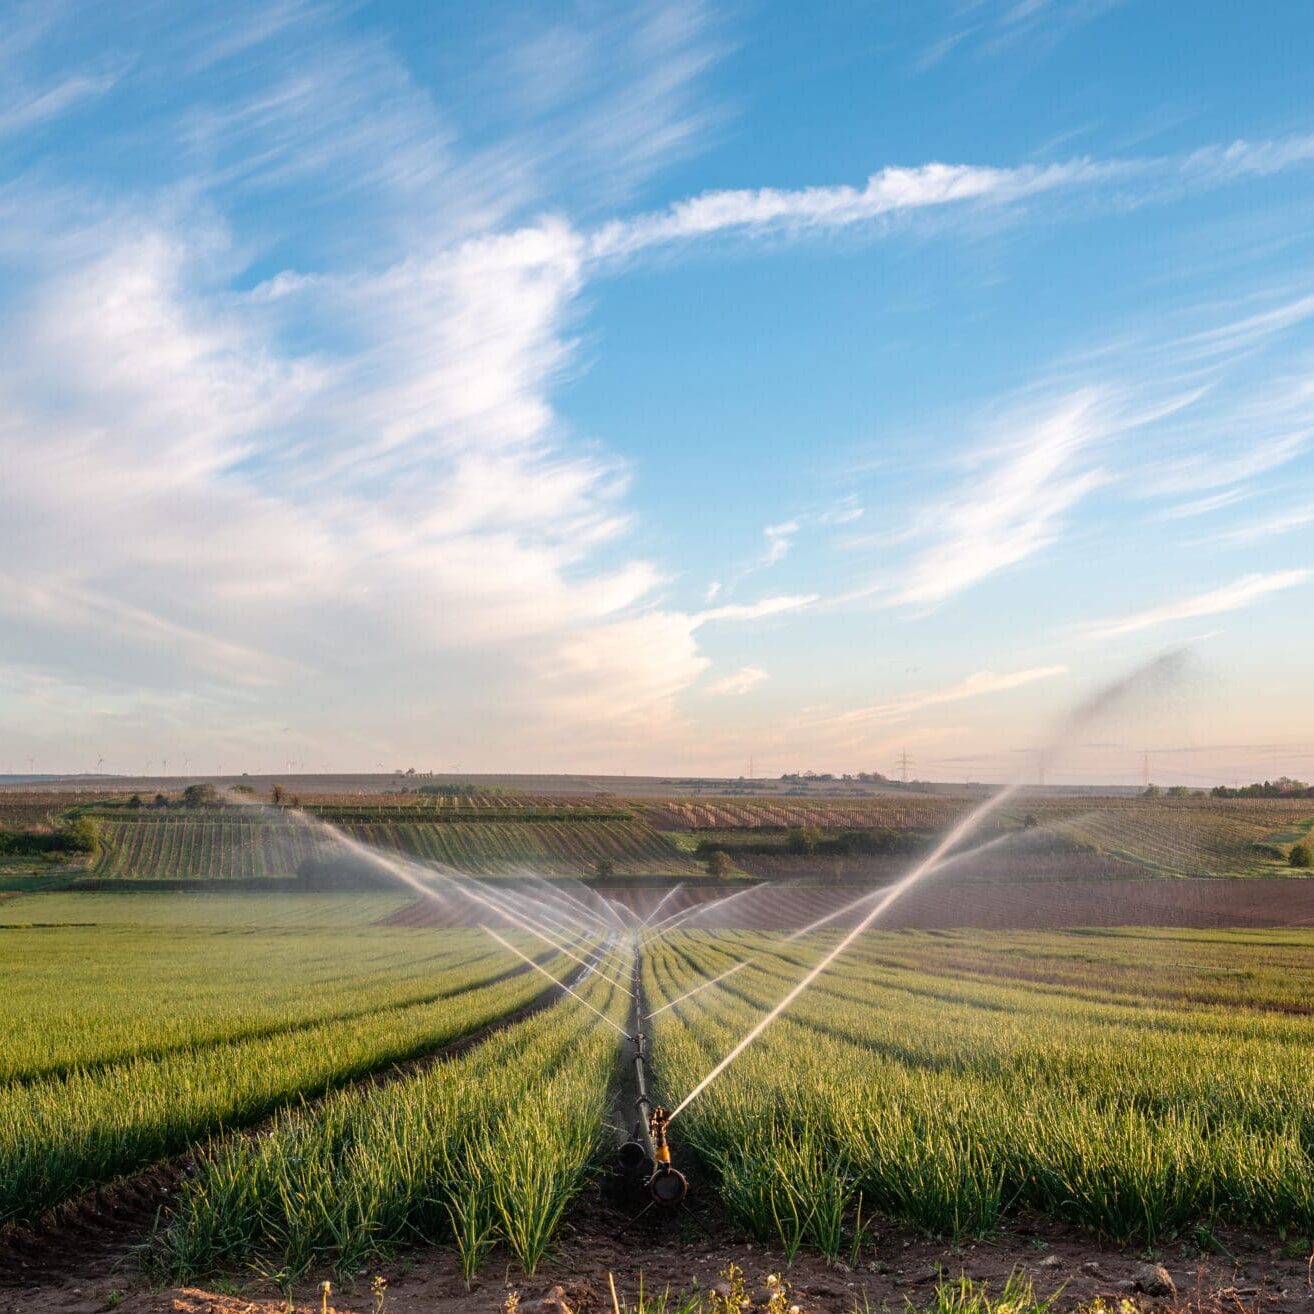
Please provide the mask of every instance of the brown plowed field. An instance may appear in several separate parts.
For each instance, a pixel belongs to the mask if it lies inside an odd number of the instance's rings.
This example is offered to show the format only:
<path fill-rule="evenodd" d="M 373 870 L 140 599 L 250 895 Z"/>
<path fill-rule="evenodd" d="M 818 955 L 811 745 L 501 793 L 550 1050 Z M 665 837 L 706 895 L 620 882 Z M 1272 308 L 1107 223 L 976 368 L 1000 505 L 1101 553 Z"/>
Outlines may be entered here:
<path fill-rule="evenodd" d="M 959 927 L 986 929 L 1046 929 L 1125 925 L 1206 928 L 1233 927 L 1314 926 L 1314 880 L 1290 878 L 1156 879 L 1094 881 L 1056 880 L 973 885 L 932 881 L 903 895 L 879 921 L 883 929 L 945 929 Z M 705 904 L 706 909 L 682 923 L 692 928 L 719 929 L 795 930 L 881 887 L 876 884 L 810 885 L 775 882 L 761 885 L 685 885 L 663 904 L 656 922 Z M 603 892 L 641 919 L 648 917 L 671 886 L 613 887 Z M 417 926 L 457 924 L 450 913 L 433 904 L 415 903 L 386 919 L 389 923 Z M 852 924 L 867 910 L 869 903 L 830 923 L 837 928 Z"/>

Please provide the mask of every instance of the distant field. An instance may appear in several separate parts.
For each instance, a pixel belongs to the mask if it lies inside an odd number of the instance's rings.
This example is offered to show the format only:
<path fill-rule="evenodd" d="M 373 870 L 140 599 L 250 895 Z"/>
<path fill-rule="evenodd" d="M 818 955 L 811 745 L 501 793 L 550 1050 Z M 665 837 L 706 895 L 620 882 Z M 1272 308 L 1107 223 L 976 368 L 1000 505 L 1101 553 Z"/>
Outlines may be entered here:
<path fill-rule="evenodd" d="M 1022 798 L 1005 807 L 999 816 L 1005 825 L 1022 826 L 1029 817 L 1079 850 L 1049 858 L 1055 875 L 1104 877 L 1114 875 L 1235 876 L 1277 874 L 1292 843 L 1310 836 L 1314 823 L 1314 805 L 1308 800 L 1189 798 L 1059 797 Z M 690 849 L 701 839 L 713 842 L 722 837 L 730 850 L 759 833 L 780 832 L 781 844 L 789 828 L 812 826 L 827 832 L 879 827 L 928 833 L 943 832 L 975 805 L 972 800 L 934 795 L 883 796 L 866 799 L 672 799 L 636 801 L 632 806 L 654 826 L 672 832 L 672 841 Z M 819 864 L 782 854 L 756 855 L 740 863 L 745 871 L 766 877 L 798 877 Z M 861 870 L 863 863 L 847 859 L 847 867 Z M 1034 854 L 1021 859 L 1030 869 Z"/>
<path fill-rule="evenodd" d="M 566 876 L 590 876 L 601 859 L 611 863 L 617 875 L 690 875 L 701 867 L 642 821 L 621 819 L 503 819 L 500 809 L 479 819 L 445 810 L 411 820 L 420 809 L 335 809 L 334 827 L 350 838 L 383 851 L 477 875 L 506 876 L 526 872 Z M 103 848 L 92 874 L 103 879 L 254 879 L 296 876 L 305 862 L 332 860 L 341 849 L 325 831 L 287 821 L 268 811 L 168 812 L 143 809 L 139 814 L 105 813 L 96 817 Z"/>
<path fill-rule="evenodd" d="M 252 794 L 247 803 L 205 808 L 151 805 L 128 807 L 126 795 L 0 790 L 0 892 L 88 876 L 101 881 L 286 881 L 340 853 L 323 823 L 368 846 L 476 876 L 505 877 L 529 872 L 551 876 L 692 877 L 705 872 L 697 845 L 725 847 L 741 873 L 764 879 L 884 880 L 902 868 L 907 855 L 925 847 L 976 804 L 968 797 L 893 791 L 858 797 L 619 797 L 596 793 L 577 795 L 469 789 L 447 796 L 310 792 L 274 809 Z M 988 834 L 1029 827 L 1052 842 L 999 851 L 988 873 L 1033 878 L 1107 879 L 1128 876 L 1272 876 L 1286 870 L 1287 853 L 1314 825 L 1311 800 L 1052 796 L 1022 797 L 1003 807 Z M 6 835 L 51 836 L 80 815 L 94 821 L 99 841 L 96 854 L 5 853 Z M 813 828 L 827 838 L 862 831 L 894 832 L 903 839 L 887 853 L 790 852 L 790 831 Z"/>
<path fill-rule="evenodd" d="M 1071 803 L 1046 802 L 1036 811 L 1041 820 L 1062 834 L 1156 873 L 1195 876 L 1254 874 L 1284 863 L 1291 844 L 1308 836 L 1314 823 L 1314 806 L 1307 800 L 1215 799 L 1099 800 L 1096 807 L 1088 800 Z"/>

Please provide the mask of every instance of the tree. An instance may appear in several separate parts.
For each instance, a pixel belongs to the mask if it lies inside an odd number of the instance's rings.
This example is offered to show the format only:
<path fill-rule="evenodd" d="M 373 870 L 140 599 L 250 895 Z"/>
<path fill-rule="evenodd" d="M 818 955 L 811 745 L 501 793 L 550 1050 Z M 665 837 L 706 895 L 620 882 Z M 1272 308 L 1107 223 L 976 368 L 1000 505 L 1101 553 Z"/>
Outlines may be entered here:
<path fill-rule="evenodd" d="M 615 876 L 615 863 L 610 857 L 602 856 L 597 859 L 594 865 L 594 876 L 598 879 L 609 879 Z"/>
<path fill-rule="evenodd" d="M 809 854 L 814 853 L 824 837 L 823 831 L 817 825 L 806 825 L 791 828 L 788 833 L 786 847 L 789 852 L 799 854 Z"/>
<path fill-rule="evenodd" d="M 169 801 L 166 795 L 162 793 L 157 793 L 154 798 L 153 802 L 153 806 L 157 808 L 163 808 L 168 807 Z"/>
<path fill-rule="evenodd" d="M 1314 868 L 1314 851 L 1309 842 L 1301 842 L 1292 846 L 1289 855 L 1289 863 L 1291 867 L 1307 869 Z"/>
<path fill-rule="evenodd" d="M 707 856 L 706 863 L 709 874 L 719 879 L 725 879 L 730 875 L 733 868 L 733 863 L 728 853 L 721 849 L 714 849 Z"/>
<path fill-rule="evenodd" d="M 1166 792 L 1167 797 L 1189 797 L 1191 792 L 1187 786 L 1181 785 L 1170 786 Z"/>
<path fill-rule="evenodd" d="M 214 785 L 209 783 L 198 783 L 187 786 L 183 793 L 183 804 L 188 807 L 196 807 L 211 806 L 218 802 L 218 793 Z"/>
<path fill-rule="evenodd" d="M 70 824 L 65 832 L 65 846 L 69 851 L 81 853 L 95 853 L 98 843 L 98 832 L 94 821 L 85 817 L 79 817 Z"/>
<path fill-rule="evenodd" d="M 285 800 L 285 790 L 280 784 L 274 784 L 271 790 L 271 801 L 276 806 L 282 806 Z"/>
<path fill-rule="evenodd" d="M 1146 785 L 1142 797 L 1155 798 L 1161 795 L 1160 787 L 1154 784 Z"/>
<path fill-rule="evenodd" d="M 143 801 L 139 793 L 134 793 L 129 797 L 127 804 L 128 808 L 139 808 L 143 806 Z"/>

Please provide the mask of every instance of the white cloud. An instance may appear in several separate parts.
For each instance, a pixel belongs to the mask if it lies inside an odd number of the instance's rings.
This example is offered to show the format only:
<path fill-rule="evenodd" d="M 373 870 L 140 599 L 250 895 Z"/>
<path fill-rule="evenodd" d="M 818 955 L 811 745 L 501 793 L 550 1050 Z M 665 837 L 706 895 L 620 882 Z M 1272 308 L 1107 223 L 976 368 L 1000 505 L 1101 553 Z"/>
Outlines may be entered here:
<path fill-rule="evenodd" d="M 1281 512 L 1228 532 L 1220 536 L 1225 541 L 1237 543 L 1249 543 L 1284 534 L 1299 529 L 1314 526 L 1314 508 L 1305 507 Z"/>
<path fill-rule="evenodd" d="M 818 594 L 803 595 L 784 595 L 765 598 L 751 604 L 727 604 L 696 613 L 695 618 L 697 625 L 715 621 L 749 621 L 800 609 L 818 601 Z"/>
<path fill-rule="evenodd" d="M 118 72 L 77 73 L 61 79 L 52 85 L 23 97 L 13 97 L 0 106 L 0 136 L 18 133 L 60 116 L 83 102 L 103 95 L 112 89 L 119 80 Z"/>
<path fill-rule="evenodd" d="M 744 696 L 769 678 L 768 672 L 759 667 L 745 666 L 707 685 L 707 693 L 717 696 Z"/>
<path fill-rule="evenodd" d="M 862 518 L 865 513 L 865 508 L 857 504 L 854 498 L 846 498 L 838 505 L 822 513 L 818 518 L 818 523 L 827 526 L 831 526 L 851 524 Z"/>
<path fill-rule="evenodd" d="M 1009 691 L 1065 674 L 1068 668 L 1059 664 L 1003 673 L 988 671 L 977 672 L 953 684 L 915 692 L 836 714 L 828 714 L 816 719 L 812 724 L 823 724 L 836 728 L 864 723 L 901 721 L 927 708 Z"/>
<path fill-rule="evenodd" d="M 1099 641 L 1140 632 L 1164 624 L 1234 611 L 1251 605 L 1264 597 L 1305 583 L 1314 573 L 1307 569 L 1296 569 L 1263 574 L 1250 574 L 1222 587 L 1119 617 L 1112 617 L 1079 626 L 1077 632 L 1080 637 L 1092 641 Z"/>
<path fill-rule="evenodd" d="M 1251 495 L 1243 489 L 1232 488 L 1219 493 L 1208 495 L 1169 507 L 1163 513 L 1164 519 L 1187 519 L 1207 515 L 1232 505 Z"/>
<path fill-rule="evenodd" d="M 903 572 L 889 600 L 901 604 L 935 604 L 1029 557 L 1056 540 L 1066 513 L 1105 481 L 1106 476 L 1089 462 L 1092 447 L 1109 433 L 1109 421 L 1099 393 L 1084 389 L 1060 400 L 1036 415 L 1005 421 L 1001 427 L 1009 436 L 992 442 L 974 458 L 978 468 L 971 471 L 955 493 L 924 514 L 928 531 L 940 540 L 916 555 Z"/>
<path fill-rule="evenodd" d="M 725 233 L 752 235 L 780 232 L 797 235 L 849 227 L 896 215 L 971 205 L 1005 206 L 1046 194 L 1081 188 L 1116 187 L 1121 206 L 1160 200 L 1166 189 L 1210 189 L 1249 177 L 1269 174 L 1314 162 L 1314 134 L 1273 140 L 1207 146 L 1189 154 L 1099 161 L 1082 157 L 1059 163 L 1005 167 L 936 162 L 914 167 L 888 167 L 869 176 L 863 186 L 836 185 L 789 189 L 764 188 L 709 191 L 675 204 L 663 211 L 610 221 L 592 233 L 588 252 L 593 259 L 608 260 L 630 256 L 651 247 L 702 239 Z"/>
<path fill-rule="evenodd" d="M 787 556 L 793 544 L 793 540 L 800 528 L 800 524 L 796 519 L 766 527 L 763 534 L 768 544 L 761 564 L 768 567 L 776 564 Z"/>
<path fill-rule="evenodd" d="M 844 185 L 787 190 L 768 188 L 707 192 L 672 206 L 668 211 L 605 224 L 592 236 L 591 255 L 602 260 L 628 255 L 653 246 L 696 239 L 726 232 L 802 231 L 841 228 L 896 213 L 978 201 L 1008 202 L 1071 185 L 1116 179 L 1128 166 L 1080 160 L 1058 165 L 1005 168 L 935 163 L 913 168 L 890 167 L 870 176 L 862 188 Z"/>

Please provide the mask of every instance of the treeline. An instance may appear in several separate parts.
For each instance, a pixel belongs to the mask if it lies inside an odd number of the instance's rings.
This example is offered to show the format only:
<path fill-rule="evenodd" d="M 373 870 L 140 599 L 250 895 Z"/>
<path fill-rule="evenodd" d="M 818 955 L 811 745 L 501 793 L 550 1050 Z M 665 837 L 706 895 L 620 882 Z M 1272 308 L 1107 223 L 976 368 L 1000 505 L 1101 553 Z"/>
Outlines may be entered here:
<path fill-rule="evenodd" d="M 18 831 L 0 832 L 0 856 L 37 856 L 47 854 L 80 854 L 96 852 L 98 839 L 95 824 L 87 818 L 79 818 L 63 828 L 52 831 Z"/>
<path fill-rule="evenodd" d="M 1238 787 L 1216 786 L 1211 791 L 1211 796 L 1219 798 L 1253 798 L 1276 799 L 1286 798 L 1307 799 L 1314 798 L 1314 787 L 1304 782 L 1284 776 L 1275 781 L 1258 782 Z"/>
<path fill-rule="evenodd" d="M 791 854 L 835 856 L 882 855 L 912 854 L 919 851 L 928 844 L 931 837 L 921 832 L 884 826 L 847 830 L 831 835 L 816 826 L 799 826 L 788 830 L 782 843 L 778 836 L 731 840 L 710 838 L 701 840 L 696 847 L 696 855 L 705 860 L 715 852 L 778 854 L 783 851 Z"/>

